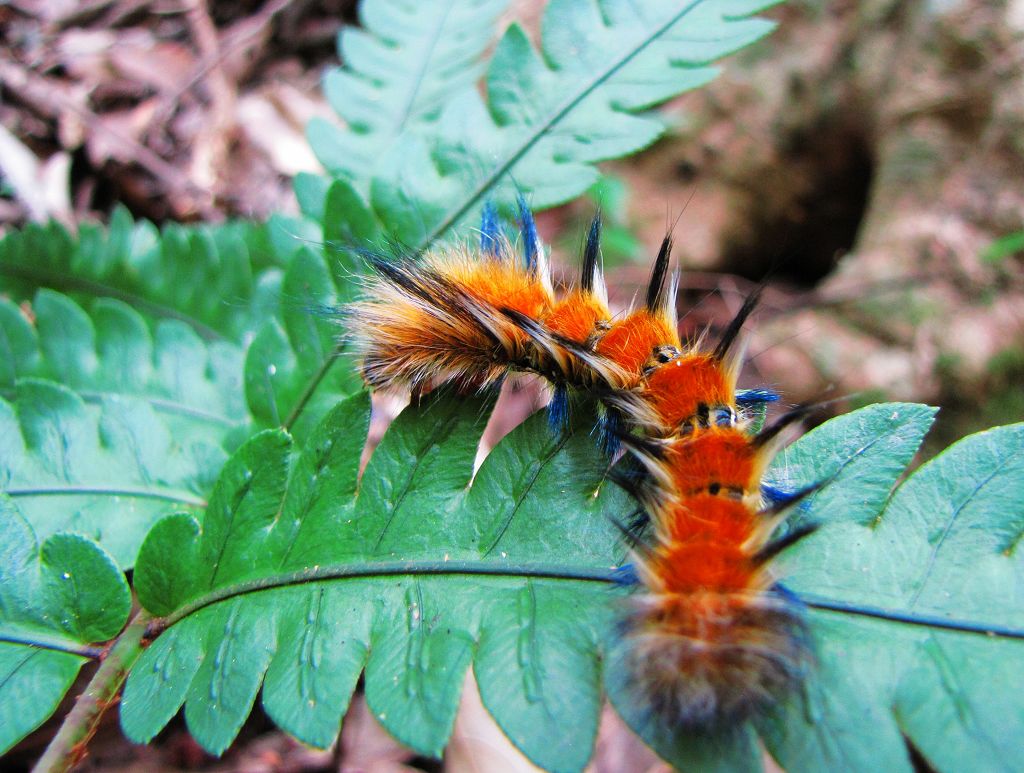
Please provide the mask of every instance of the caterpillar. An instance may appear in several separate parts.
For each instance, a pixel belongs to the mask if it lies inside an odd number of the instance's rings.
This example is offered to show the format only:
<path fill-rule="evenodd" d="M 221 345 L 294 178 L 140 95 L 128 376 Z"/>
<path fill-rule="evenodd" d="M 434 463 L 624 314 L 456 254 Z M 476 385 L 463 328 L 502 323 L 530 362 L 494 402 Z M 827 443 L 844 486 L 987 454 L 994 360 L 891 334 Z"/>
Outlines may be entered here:
<path fill-rule="evenodd" d="M 751 406 L 778 398 L 771 390 L 736 391 L 743 355 L 742 328 L 759 303 L 759 291 L 750 295 L 714 345 L 680 339 L 676 314 L 677 277 L 670 274 L 672 235 L 663 239 L 642 305 L 617 318 L 610 313 L 600 257 L 601 215 L 595 216 L 584 241 L 581 280 L 559 295 L 553 289 L 548 263 L 529 209 L 520 198 L 519 215 L 522 262 L 516 260 L 511 241 L 502 235 L 494 207 L 484 206 L 479 249 L 464 247 L 432 251 L 413 261 L 372 254 L 364 298 L 348 307 L 349 330 L 367 385 L 376 389 L 403 387 L 418 391 L 449 382 L 465 389 L 486 389 L 516 372 L 535 373 L 550 382 L 554 394 L 549 409 L 556 430 L 564 417 L 570 390 L 593 394 L 602 406 L 601 427 L 607 449 L 622 447 L 637 460 L 639 474 L 616 477 L 643 505 L 639 524 L 619 526 L 631 547 L 638 591 L 632 595 L 622 623 L 629 673 L 652 712 L 676 726 L 702 731 L 719 730 L 765 709 L 799 681 L 809 659 L 809 642 L 800 605 L 775 582 L 770 560 L 812 530 L 808 527 L 774 536 L 789 509 L 814 489 L 787 495 L 761 486 L 762 476 L 786 429 L 807 413 L 794 409 L 755 434 L 748 414 Z"/>

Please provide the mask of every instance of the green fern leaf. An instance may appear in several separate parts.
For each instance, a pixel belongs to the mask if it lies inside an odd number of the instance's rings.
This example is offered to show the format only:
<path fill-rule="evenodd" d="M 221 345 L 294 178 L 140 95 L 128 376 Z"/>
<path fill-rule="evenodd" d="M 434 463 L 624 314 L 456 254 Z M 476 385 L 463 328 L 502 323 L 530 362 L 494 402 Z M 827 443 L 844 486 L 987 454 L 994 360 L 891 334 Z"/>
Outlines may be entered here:
<path fill-rule="evenodd" d="M 0 364 L 0 394 L 12 398 L 17 381 L 27 377 L 50 378 L 76 390 L 85 401 L 94 404 L 123 397 L 142 398 L 156 411 L 181 445 L 204 444 L 231 446 L 233 436 L 244 432 L 248 417 L 241 393 L 242 356 L 239 347 L 224 341 L 205 342 L 186 323 L 166 318 L 154 324 L 152 334 L 145 318 L 122 301 L 99 297 L 88 312 L 67 296 L 43 288 L 22 308 L 0 297 L 0 349 L 8 354 Z"/>
<path fill-rule="evenodd" d="M 765 725 L 766 742 L 784 767 L 860 770 L 914 770 L 903 740 L 905 736 L 936 770 L 1014 770 L 1024 762 L 1018 739 L 1024 731 L 1024 707 L 1015 677 L 1024 667 L 1024 606 L 1018 589 L 1024 581 L 1024 561 L 1017 549 L 1024 531 L 1024 424 L 979 433 L 959 442 L 921 468 L 889 496 L 898 469 L 871 465 L 852 475 L 850 487 L 825 489 L 804 516 L 826 525 L 791 553 L 785 565 L 789 586 L 810 602 L 822 604 L 811 616 L 819 635 L 819 665 L 801 700 Z M 868 446 L 876 429 L 908 417 L 908 406 L 881 406 L 830 422 L 777 461 L 774 469 L 783 474 L 828 474 L 842 466 L 834 455 L 835 444 L 850 436 L 854 445 Z M 879 437 L 911 448 L 914 433 L 895 430 Z M 927 417 L 918 406 L 909 408 L 915 423 Z"/>
<path fill-rule="evenodd" d="M 297 250 L 284 274 L 279 292 L 282 299 L 280 310 L 261 325 L 246 353 L 245 367 L 245 391 L 249 408 L 258 424 L 264 427 L 287 427 L 299 440 L 303 440 L 337 401 L 360 390 L 362 385 L 350 356 L 344 355 L 339 345 L 340 328 L 336 320 L 336 309 L 340 300 L 336 282 L 322 252 L 303 247 Z M 347 276 L 339 286 L 348 290 L 351 286 Z"/>
<path fill-rule="evenodd" d="M 149 319 L 179 319 L 205 339 L 239 341 L 263 320 L 259 288 L 267 272 L 280 263 L 265 226 L 238 223 L 215 227 L 170 225 L 161 232 L 147 221 L 133 222 L 126 209 L 115 209 L 109 228 L 83 223 L 76 238 L 58 224 L 30 225 L 0 239 L 0 291 L 17 301 L 31 299 L 41 287 L 71 293 L 83 305 L 97 296 L 121 300 Z"/>
<path fill-rule="evenodd" d="M 326 746 L 333 738 L 358 675 L 365 667 L 367 699 L 376 716 L 393 735 L 423 754 L 440 754 L 449 733 L 464 672 L 472 664 L 484 704 L 512 740 L 533 762 L 552 770 L 580 770 L 591 752 L 602 686 L 625 719 L 661 754 L 679 767 L 748 771 L 761 765 L 753 727 L 727 737 L 699 738 L 653 723 L 621 671 L 612 569 L 623 557 L 608 516 L 624 517 L 630 506 L 620 491 L 601 483 L 605 466 L 586 433 L 553 439 L 538 414 L 500 443 L 468 485 L 486 403 L 438 397 L 402 414 L 373 455 L 357 491 L 355 465 L 367 420 L 364 396 L 339 404 L 293 460 L 288 436 L 272 431 L 253 439 L 227 464 L 202 525 L 185 514 L 160 521 L 145 542 L 135 574 L 140 601 L 168 627 L 129 677 L 122 709 L 122 726 L 134 741 L 150 739 L 183 705 L 190 729 L 208 750 L 219 752 L 229 745 L 264 683 L 263 707 L 284 729 L 309 743 Z M 757 728 L 788 770 L 814 770 L 819 763 L 867 770 L 866 757 L 851 748 L 854 739 L 871 736 L 868 747 L 898 768 L 907 760 L 898 729 L 906 726 L 928 756 L 942 739 L 930 722 L 955 715 L 954 695 L 932 702 L 932 692 L 967 674 L 979 680 L 975 690 L 994 690 L 982 665 L 965 669 L 930 652 L 926 642 L 936 640 L 988 659 L 988 647 L 1015 662 L 1023 645 L 1011 637 L 988 640 L 968 631 L 973 622 L 999 632 L 1021 615 L 1019 602 L 1000 602 L 995 581 L 1015 583 L 1014 575 L 984 576 L 969 586 L 976 609 L 946 602 L 938 584 L 919 616 L 899 621 L 879 617 L 876 575 L 894 571 L 891 553 L 862 550 L 842 531 L 873 514 L 914 531 L 943 495 L 949 471 L 982 460 L 963 457 L 976 444 L 985 441 L 989 476 L 996 458 L 1004 460 L 990 490 L 1021 496 L 1020 428 L 967 440 L 910 478 L 889 502 L 889 492 L 930 425 L 933 410 L 923 406 L 893 404 L 870 407 L 825 424 L 779 458 L 772 479 L 806 484 L 825 475 L 830 481 L 803 515 L 827 524 L 783 562 L 786 580 L 807 602 L 820 664 L 808 678 L 807 689 Z M 825 583 L 809 579 L 843 553 L 850 567 Z M 993 561 L 1008 561 L 1014 529 L 1004 525 Z M 1007 682 L 999 707 L 1020 712 L 1021 701 Z M 1020 510 L 997 511 L 966 497 L 988 513 L 987 529 Z M 1004 750 L 1015 736 L 1000 736 L 982 751 Z M 846 518 L 841 501 L 852 501 L 861 514 Z M 950 554 L 949 567 L 973 565 L 969 550 L 967 562 Z M 938 750 L 939 769 L 959 769 Z M 899 699 L 914 713 L 894 716 Z M 935 583 L 948 564 L 936 558 Z"/>
<path fill-rule="evenodd" d="M 709 81 L 717 72 L 709 63 L 764 36 L 773 24 L 749 16 L 775 3 L 744 0 L 660 0 L 641 4 L 615 0 L 553 0 L 546 8 L 542 25 L 541 51 L 536 51 L 519 25 L 510 26 L 495 49 L 487 74 L 487 102 L 471 87 L 450 90 L 437 120 L 405 131 L 374 156 L 369 200 L 391 234 L 404 243 L 421 246 L 430 243 L 478 206 L 485 197 L 508 202 L 517 189 L 529 194 L 534 208 L 544 208 L 569 200 L 586 190 L 597 179 L 596 162 L 633 153 L 654 141 L 665 129 L 660 120 L 641 111 Z M 339 168 L 336 150 L 353 141 L 353 132 L 328 131 L 320 124 L 310 138 L 315 149 Z M 361 105 L 349 77 L 339 84 L 338 105 L 350 98 Z M 379 42 L 367 52 L 361 66 L 382 69 Z"/>
<path fill-rule="evenodd" d="M 489 405 L 479 400 L 434 399 L 401 415 L 374 454 L 356 492 L 357 464 L 369 415 L 364 394 L 338 405 L 292 464 L 288 437 L 269 431 L 250 441 L 225 468 L 202 525 L 187 516 L 175 516 L 158 523 L 143 545 L 135 576 L 140 602 L 170 625 L 128 677 L 121 720 L 130 739 L 149 740 L 184 705 L 188 726 L 203 746 L 218 753 L 228 746 L 248 712 L 264 675 L 263 707 L 282 727 L 308 743 L 323 746 L 333 740 L 356 680 L 365 665 L 367 699 L 376 716 L 399 740 L 427 754 L 439 755 L 450 733 L 465 671 L 472 660 L 484 703 L 513 740 L 535 761 L 552 769 L 581 769 L 590 755 L 600 707 L 599 641 L 611 627 L 612 594 L 606 586 L 614 558 L 623 554 L 607 516 L 628 507 L 620 490 L 600 484 L 605 466 L 586 433 L 553 440 L 539 414 L 494 449 L 470 484 L 476 450 Z"/>
<path fill-rule="evenodd" d="M 344 132 L 322 119 L 313 119 L 306 130 L 311 146 L 325 168 L 334 175 L 347 177 L 357 188 L 365 191 L 378 158 L 389 151 L 399 135 L 435 119 L 452 94 L 474 86 L 483 71 L 482 55 L 494 37 L 493 27 L 509 0 L 445 0 L 439 3 L 395 2 L 391 0 L 367 0 L 358 6 L 362 28 L 346 27 L 339 33 L 338 51 L 345 66 L 327 72 L 323 85 L 327 100 L 349 128 Z"/>
<path fill-rule="evenodd" d="M 11 403 L 0 399 L 0 491 L 16 502 L 41 539 L 66 530 L 97 540 L 123 568 L 132 566 L 141 541 L 154 522 L 173 509 L 201 506 L 226 455 L 217 440 L 205 441 L 195 434 L 186 446 L 175 437 L 149 401 L 122 395 L 101 396 L 91 405 L 70 389 L 48 381 L 28 379 L 17 382 Z"/>
<path fill-rule="evenodd" d="M 339 398 L 360 388 L 349 360 L 338 357 L 335 325 L 321 312 L 341 299 L 324 259 L 307 248 L 298 249 L 284 222 L 270 229 L 281 243 L 283 271 L 263 257 L 259 272 L 243 237 L 254 237 L 260 228 L 168 228 L 160 235 L 146 223 L 135 224 L 119 209 L 109 230 L 84 226 L 76 241 L 60 225 L 34 226 L 7 236 L 0 244 L 0 288 L 11 297 L 0 299 L 0 395 L 14 404 L 4 403 L 4 419 L 10 432 L 0 456 L 0 485 L 15 496 L 41 538 L 62 530 L 78 531 L 100 542 L 124 566 L 131 566 L 145 531 L 172 506 L 203 504 L 228 453 L 258 428 L 289 422 L 300 439 Z M 56 380 L 76 393 L 34 383 L 36 378 Z M 223 271 L 230 278 L 212 281 L 211 274 Z M 51 287 L 64 287 L 74 297 L 57 292 Z M 244 353 L 240 341 L 253 338 Z"/>
<path fill-rule="evenodd" d="M 126 623 L 131 602 L 129 589 L 119 568 L 97 545 L 77 535 L 59 534 L 50 537 L 40 546 L 33 531 L 12 501 L 0 495 L 0 754 L 4 753 L 52 714 L 73 682 L 82 664 L 99 652 L 89 644 L 113 638 Z"/>

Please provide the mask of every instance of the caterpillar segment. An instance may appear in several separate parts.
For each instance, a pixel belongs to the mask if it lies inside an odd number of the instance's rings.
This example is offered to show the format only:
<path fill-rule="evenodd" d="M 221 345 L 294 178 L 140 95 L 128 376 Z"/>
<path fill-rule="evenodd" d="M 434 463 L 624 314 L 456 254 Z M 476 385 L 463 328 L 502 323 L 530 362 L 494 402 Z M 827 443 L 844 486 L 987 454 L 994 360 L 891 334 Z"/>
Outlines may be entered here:
<path fill-rule="evenodd" d="M 534 352 L 528 337 L 497 308 L 496 303 L 533 318 L 550 308 L 552 300 L 546 283 L 534 272 L 526 272 L 506 261 L 482 263 L 473 251 L 457 249 L 428 254 L 416 262 L 375 258 L 370 262 L 374 273 L 366 287 L 364 300 L 349 306 L 347 313 L 354 349 L 360 357 L 365 380 L 373 388 L 402 387 L 416 389 L 451 382 L 463 387 L 483 388 L 501 381 L 515 363 L 528 362 Z"/>
<path fill-rule="evenodd" d="M 806 407 L 789 412 L 755 435 L 742 419 L 737 420 L 723 407 L 708 411 L 705 397 L 702 411 L 684 421 L 675 434 L 662 437 L 631 436 L 623 440 L 648 473 L 644 483 L 636 487 L 651 524 L 633 552 L 641 592 L 632 595 L 622 629 L 628 645 L 627 665 L 631 678 L 648 703 L 648 709 L 669 724 L 707 732 L 731 728 L 767 708 L 798 684 L 811 660 L 810 642 L 800 604 L 779 587 L 770 562 L 777 554 L 814 530 L 809 524 L 775 537 L 791 508 L 816 489 L 810 488 L 763 507 L 761 479 L 787 428 L 807 414 Z"/>
<path fill-rule="evenodd" d="M 377 256 L 370 259 L 371 276 L 366 283 L 363 300 L 347 307 L 348 327 L 366 382 L 372 387 L 428 388 L 452 382 L 463 388 L 484 388 L 499 383 L 513 371 L 541 374 L 556 386 L 556 393 L 593 387 L 601 377 L 594 370 L 594 349 L 611 325 L 599 253 L 600 219 L 595 217 L 586 243 L 582 281 L 558 299 L 553 292 L 547 260 L 528 209 L 520 207 L 522 262 L 515 260 L 513 246 L 499 233 L 494 215 L 484 211 L 480 252 L 464 247 L 431 252 L 416 261 Z M 602 362 L 602 372 L 618 377 L 616 364 Z"/>

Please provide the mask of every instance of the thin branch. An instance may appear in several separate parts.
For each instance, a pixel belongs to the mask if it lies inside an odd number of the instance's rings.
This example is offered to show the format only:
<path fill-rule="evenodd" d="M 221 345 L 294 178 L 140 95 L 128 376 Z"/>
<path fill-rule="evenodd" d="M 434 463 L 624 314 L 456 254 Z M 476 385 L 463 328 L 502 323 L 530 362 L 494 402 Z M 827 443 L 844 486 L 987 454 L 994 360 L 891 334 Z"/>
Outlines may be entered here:
<path fill-rule="evenodd" d="M 266 32 L 267 28 L 277 15 L 288 7 L 292 0 L 272 0 L 253 16 L 236 25 L 237 29 L 232 28 L 226 33 L 224 43 L 218 46 L 212 56 L 204 54 L 189 77 L 166 100 L 172 107 L 164 114 L 158 113 L 158 117 L 167 118 L 181 97 L 202 80 L 212 68 L 220 66 L 229 56 L 238 56 L 248 54 L 250 49 L 257 44 L 257 38 Z"/>
<path fill-rule="evenodd" d="M 174 195 L 188 195 L 190 202 L 205 220 L 214 220 L 218 212 L 212 207 L 210 192 L 199 187 L 175 166 L 161 157 L 151 149 L 113 128 L 98 115 L 84 104 L 69 96 L 49 79 L 36 73 L 7 57 L 0 57 L 0 82 L 41 113 L 51 118 L 56 118 L 63 112 L 72 112 L 82 120 L 91 130 L 103 132 L 114 138 L 139 166 L 164 183 Z"/>
<path fill-rule="evenodd" d="M 113 704 L 129 671 L 144 650 L 144 635 L 150 619 L 148 613 L 141 611 L 129 624 L 116 639 L 105 659 L 62 723 L 60 729 L 34 767 L 32 773 L 63 773 L 70 770 L 81 760 L 88 742 L 96 730 L 105 711 Z"/>

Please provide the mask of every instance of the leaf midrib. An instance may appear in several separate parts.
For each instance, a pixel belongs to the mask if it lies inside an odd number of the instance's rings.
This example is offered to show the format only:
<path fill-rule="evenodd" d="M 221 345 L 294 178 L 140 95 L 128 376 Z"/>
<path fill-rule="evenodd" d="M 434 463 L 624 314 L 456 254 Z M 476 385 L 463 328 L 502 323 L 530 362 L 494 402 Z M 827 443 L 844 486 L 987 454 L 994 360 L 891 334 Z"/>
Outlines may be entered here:
<path fill-rule="evenodd" d="M 109 486 L 69 485 L 55 486 L 39 486 L 5 489 L 4 493 L 11 497 L 56 496 L 102 496 L 151 499 L 174 502 L 196 507 L 204 508 L 208 505 L 205 500 L 191 493 L 173 489 L 149 488 L 138 486 Z"/>
<path fill-rule="evenodd" d="M 431 31 L 427 44 L 425 55 L 418 64 L 414 80 L 409 89 L 396 126 L 391 137 L 396 137 L 404 131 L 412 115 L 413 107 L 416 102 L 435 50 L 442 37 L 442 33 L 453 6 L 453 0 L 449 0 L 442 12 L 438 14 L 433 14 L 437 20 Z"/>
<path fill-rule="evenodd" d="M 98 297 L 109 297 L 122 301 L 134 308 L 146 311 L 157 317 L 173 319 L 183 322 L 193 328 L 200 337 L 208 341 L 228 341 L 228 337 L 192 316 L 173 307 L 158 303 L 137 294 L 115 288 L 97 281 L 86 279 L 68 274 L 59 274 L 40 268 L 0 262 L 0 276 L 6 276 L 29 281 L 39 286 L 65 291 L 77 291 Z"/>
<path fill-rule="evenodd" d="M 91 646 L 80 641 L 55 634 L 26 629 L 6 623 L 0 627 L 0 642 L 22 645 L 40 650 L 47 650 L 71 654 L 89 658 L 96 658 L 100 656 L 103 648 Z"/>
<path fill-rule="evenodd" d="M 185 618 L 212 604 L 256 592 L 321 581 L 393 576 L 484 576 L 580 582 L 595 582 L 613 586 L 621 585 L 619 567 L 607 566 L 570 565 L 540 562 L 517 563 L 504 560 L 408 560 L 316 565 L 299 570 L 245 580 L 224 586 L 191 600 L 167 616 L 153 620 L 146 635 L 152 637 Z M 797 596 L 798 602 L 809 608 L 827 612 L 875 619 L 893 623 L 990 637 L 997 636 L 1024 641 L 1024 629 L 953 618 L 945 618 L 835 600 L 810 594 Z"/>
<path fill-rule="evenodd" d="M 639 40 L 631 50 L 613 61 L 603 70 L 598 71 L 590 81 L 584 81 L 582 88 L 569 98 L 542 123 L 538 125 L 501 161 L 482 180 L 471 192 L 463 204 L 450 214 L 423 239 L 416 249 L 420 251 L 427 248 L 465 215 L 490 189 L 502 177 L 552 129 L 582 102 L 685 16 L 705 0 L 691 0 L 680 10 L 670 16 L 667 21 Z"/>
<path fill-rule="evenodd" d="M 148 402 L 155 410 L 165 414 L 174 415 L 205 422 L 213 422 L 230 428 L 245 425 L 246 419 L 233 419 L 229 416 L 197 408 L 178 401 L 154 397 L 142 393 L 138 394 L 127 392 L 114 392 L 98 390 L 76 391 L 85 402 L 98 403 L 109 398 L 133 397 Z M 12 396 L 16 396 L 16 392 L 11 390 L 0 391 L 5 396 L 8 391 Z"/>
<path fill-rule="evenodd" d="M 516 563 L 500 560 L 443 560 L 398 560 L 358 563 L 316 565 L 302 569 L 259 577 L 223 586 L 190 601 L 166 617 L 154 621 L 154 627 L 161 630 L 202 609 L 217 602 L 256 592 L 326 580 L 409 575 L 468 575 L 582 581 L 616 584 L 618 575 L 616 567 L 575 566 L 540 562 Z"/>
<path fill-rule="evenodd" d="M 983 479 L 977 483 L 971 491 L 954 509 L 950 515 L 939 538 L 933 546 L 924 572 L 921 577 L 917 588 L 909 602 L 908 607 L 914 608 L 926 588 L 934 570 L 938 555 L 944 543 L 964 508 L 970 504 L 981 489 L 988 485 L 1011 461 L 1016 461 L 1019 454 L 1014 454 L 1002 459 L 992 471 Z"/>
<path fill-rule="evenodd" d="M 1024 629 L 975 621 L 931 615 L 831 599 L 813 594 L 802 594 L 797 597 L 806 607 L 818 610 L 855 616 L 872 618 L 889 622 L 962 633 L 977 634 L 987 636 L 1000 636 L 1013 639 L 1024 640 Z"/>
<path fill-rule="evenodd" d="M 523 489 L 514 499 L 514 506 L 488 548 L 483 552 L 483 556 L 489 556 L 499 544 L 535 485 L 539 477 L 555 457 L 567 445 L 570 435 L 564 432 L 560 439 L 533 467 L 529 480 Z"/>
<path fill-rule="evenodd" d="M 147 402 L 155 410 L 162 413 L 205 422 L 213 422 L 230 428 L 245 425 L 246 419 L 233 419 L 225 415 L 202 410 L 177 401 L 154 397 L 143 393 L 123 392 L 96 390 L 75 390 L 77 395 L 87 403 L 95 405 L 100 404 L 105 400 L 129 397 Z M 12 403 L 19 397 L 17 388 L 0 388 L 0 397 Z"/>

